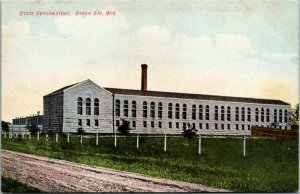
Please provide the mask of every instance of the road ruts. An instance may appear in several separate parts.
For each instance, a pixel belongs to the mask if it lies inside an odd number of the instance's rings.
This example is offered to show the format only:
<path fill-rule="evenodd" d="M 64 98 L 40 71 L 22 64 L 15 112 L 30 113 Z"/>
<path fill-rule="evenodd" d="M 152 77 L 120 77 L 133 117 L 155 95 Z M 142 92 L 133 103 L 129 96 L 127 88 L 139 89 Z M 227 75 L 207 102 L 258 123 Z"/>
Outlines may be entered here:
<path fill-rule="evenodd" d="M 213 188 L 202 185 L 151 177 L 134 173 L 125 172 L 98 167 L 93 167 L 81 164 L 60 160 L 37 156 L 16 152 L 6 150 L 2 150 L 2 172 L 6 173 L 26 184 L 47 192 L 130 192 L 193 192 L 226 192 L 227 190 Z"/>

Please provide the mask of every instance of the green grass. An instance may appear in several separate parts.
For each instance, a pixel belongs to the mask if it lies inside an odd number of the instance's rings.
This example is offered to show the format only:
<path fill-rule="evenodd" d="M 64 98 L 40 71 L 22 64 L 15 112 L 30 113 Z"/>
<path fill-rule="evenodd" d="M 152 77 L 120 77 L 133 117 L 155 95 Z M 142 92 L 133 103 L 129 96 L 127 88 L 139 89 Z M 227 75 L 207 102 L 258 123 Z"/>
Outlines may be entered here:
<path fill-rule="evenodd" d="M 4 192 L 22 193 L 39 193 L 42 192 L 38 189 L 31 187 L 28 186 L 16 180 L 6 176 L 1 175 L 1 191 Z"/>
<path fill-rule="evenodd" d="M 167 152 L 163 151 L 164 139 L 159 137 L 153 138 L 140 138 L 141 141 L 139 150 L 136 149 L 136 137 L 118 138 L 116 150 L 113 145 L 114 137 L 103 137 L 99 138 L 99 146 L 95 146 L 95 138 L 84 139 L 82 146 L 78 137 L 70 137 L 70 143 L 66 143 L 66 136 L 59 138 L 59 143 L 55 143 L 55 136 L 50 137 L 48 142 L 45 142 L 45 136 L 41 136 L 38 142 L 34 136 L 30 141 L 28 138 L 22 139 L 3 139 L 2 144 L 3 148 L 22 152 L 55 158 L 62 159 L 94 166 L 101 166 L 121 170 L 134 172 L 153 176 L 202 184 L 219 188 L 223 188 L 239 192 L 293 192 L 298 191 L 298 140 L 251 139 L 247 139 L 247 155 L 244 159 L 242 151 L 243 139 L 207 139 L 209 138 L 202 139 L 202 154 L 198 156 L 198 143 L 197 139 L 193 139 L 191 143 L 191 152 L 189 155 L 188 146 L 188 140 L 176 137 L 167 139 Z"/>

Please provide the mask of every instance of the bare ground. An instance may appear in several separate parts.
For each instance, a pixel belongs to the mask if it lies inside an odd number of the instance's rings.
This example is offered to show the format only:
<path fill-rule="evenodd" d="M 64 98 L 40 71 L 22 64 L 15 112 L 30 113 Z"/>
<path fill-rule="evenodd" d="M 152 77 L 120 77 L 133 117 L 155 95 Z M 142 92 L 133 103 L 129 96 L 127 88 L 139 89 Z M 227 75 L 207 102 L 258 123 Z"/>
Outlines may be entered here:
<path fill-rule="evenodd" d="M 99 167 L 93 167 L 81 164 L 60 160 L 37 156 L 16 152 L 6 150 L 2 150 L 2 173 L 8 174 L 12 177 L 28 185 L 47 192 L 130 192 L 194 192 L 226 192 L 227 190 L 213 188 L 201 185 L 165 179 L 155 178 L 148 176 L 132 173 L 120 171 Z"/>

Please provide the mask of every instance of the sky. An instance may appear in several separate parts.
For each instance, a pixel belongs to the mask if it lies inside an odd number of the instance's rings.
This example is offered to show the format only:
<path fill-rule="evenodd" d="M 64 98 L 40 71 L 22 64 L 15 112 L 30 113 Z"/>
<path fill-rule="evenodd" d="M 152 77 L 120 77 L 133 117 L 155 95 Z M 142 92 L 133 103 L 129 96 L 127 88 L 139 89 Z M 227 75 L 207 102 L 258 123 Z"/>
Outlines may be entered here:
<path fill-rule="evenodd" d="M 35 1 L 3 1 L 1 14 L 2 62 L 1 60 L 2 119 L 10 122 L 13 118 L 35 114 L 39 111 L 43 114 L 43 96 L 64 86 L 90 79 L 102 87 L 111 87 L 133 89 L 141 89 L 141 64 L 148 64 L 148 90 L 219 95 L 275 99 L 283 100 L 294 106 L 299 102 L 299 68 L 298 64 L 299 24 L 299 1 L 260 1 L 256 0 L 212 1 L 140 1 L 134 0 L 120 1 L 46 1 L 39 0 Z M 36 12 L 70 12 L 65 16 L 37 16 Z M 103 15 L 76 15 L 76 12 L 102 11 Z M 20 12 L 33 12 L 33 15 L 20 15 Z M 106 11 L 114 12 L 116 15 L 106 15 Z"/>

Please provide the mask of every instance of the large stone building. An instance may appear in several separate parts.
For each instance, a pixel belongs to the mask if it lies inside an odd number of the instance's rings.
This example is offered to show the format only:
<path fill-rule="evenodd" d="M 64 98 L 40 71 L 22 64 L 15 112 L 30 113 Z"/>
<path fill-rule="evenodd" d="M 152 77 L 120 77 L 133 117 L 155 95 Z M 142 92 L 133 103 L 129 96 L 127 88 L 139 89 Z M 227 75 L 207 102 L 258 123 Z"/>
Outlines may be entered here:
<path fill-rule="evenodd" d="M 44 96 L 44 107 L 43 130 L 48 131 L 50 130 L 60 132 L 77 132 L 80 127 L 86 132 L 91 133 L 102 132 L 109 133 L 114 132 L 121 123 L 123 119 L 130 121 L 133 132 L 140 133 L 179 133 L 189 123 L 198 130 L 198 133 L 207 134 L 249 134 L 251 126 L 255 126 L 274 127 L 284 129 L 290 129 L 290 114 L 291 108 L 290 104 L 279 100 L 248 98 L 195 94 L 149 91 L 147 89 L 147 65 L 142 65 L 142 77 L 141 90 L 133 90 L 113 88 L 104 88 L 88 80 L 67 86 Z"/>

